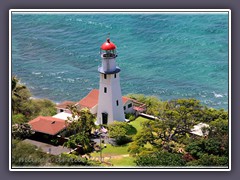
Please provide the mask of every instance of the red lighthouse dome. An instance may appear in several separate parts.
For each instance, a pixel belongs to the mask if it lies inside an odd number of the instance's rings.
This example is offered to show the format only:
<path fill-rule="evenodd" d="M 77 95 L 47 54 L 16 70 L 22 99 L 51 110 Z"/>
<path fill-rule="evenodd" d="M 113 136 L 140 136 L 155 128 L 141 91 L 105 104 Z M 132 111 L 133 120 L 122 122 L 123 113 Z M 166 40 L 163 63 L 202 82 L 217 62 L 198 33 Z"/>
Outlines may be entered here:
<path fill-rule="evenodd" d="M 102 44 L 101 49 L 106 51 L 111 50 L 115 50 L 116 49 L 116 45 L 114 43 L 110 42 L 110 40 L 108 37 L 106 42 Z"/>

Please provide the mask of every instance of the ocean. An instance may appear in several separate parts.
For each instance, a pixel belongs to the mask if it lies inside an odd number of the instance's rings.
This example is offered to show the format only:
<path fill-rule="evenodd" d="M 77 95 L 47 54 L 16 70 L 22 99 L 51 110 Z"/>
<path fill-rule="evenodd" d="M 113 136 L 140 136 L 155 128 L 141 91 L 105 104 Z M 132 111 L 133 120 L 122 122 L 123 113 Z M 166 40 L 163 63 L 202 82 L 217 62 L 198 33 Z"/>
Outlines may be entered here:
<path fill-rule="evenodd" d="M 168 100 L 182 98 L 197 98 L 205 105 L 218 109 L 223 108 L 228 110 L 228 14 L 13 14 L 11 22 L 12 30 L 12 74 L 17 75 L 30 89 L 34 97 L 41 98 L 47 98 L 57 103 L 67 100 L 78 101 L 89 93 L 90 89 L 99 88 L 99 74 L 97 70 L 101 62 L 99 53 L 100 47 L 106 40 L 109 32 L 111 41 L 116 44 L 118 53 L 117 62 L 121 70 L 120 75 L 122 94 L 134 93 L 157 96 L 162 100 Z"/>

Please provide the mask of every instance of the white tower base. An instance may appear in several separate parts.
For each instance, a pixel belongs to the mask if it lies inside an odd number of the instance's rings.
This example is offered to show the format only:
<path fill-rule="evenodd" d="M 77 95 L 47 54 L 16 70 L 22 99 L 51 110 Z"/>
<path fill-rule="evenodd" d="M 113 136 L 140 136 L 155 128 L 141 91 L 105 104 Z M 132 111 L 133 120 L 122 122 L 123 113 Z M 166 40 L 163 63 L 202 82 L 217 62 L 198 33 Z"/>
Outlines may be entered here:
<path fill-rule="evenodd" d="M 100 74 L 99 98 L 98 103 L 97 123 L 100 124 L 109 124 L 113 122 L 114 120 L 119 121 L 123 121 L 125 120 L 124 109 L 123 110 L 122 95 L 120 85 L 120 81 L 119 74 L 117 73 L 115 74 Z M 104 77 L 105 75 L 106 79 Z"/>

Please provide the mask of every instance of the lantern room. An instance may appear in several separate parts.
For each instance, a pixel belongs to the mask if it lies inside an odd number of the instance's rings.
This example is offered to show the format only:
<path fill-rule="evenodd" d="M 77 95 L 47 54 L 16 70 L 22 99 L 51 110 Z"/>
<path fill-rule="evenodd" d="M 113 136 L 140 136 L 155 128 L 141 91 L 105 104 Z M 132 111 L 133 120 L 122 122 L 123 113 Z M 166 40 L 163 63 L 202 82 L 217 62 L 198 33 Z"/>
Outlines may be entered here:
<path fill-rule="evenodd" d="M 104 58 L 113 58 L 117 57 L 116 50 L 116 46 L 115 44 L 111 42 L 109 38 L 106 39 L 108 40 L 104 43 L 102 45 L 100 49 L 100 53 L 103 59 Z"/>

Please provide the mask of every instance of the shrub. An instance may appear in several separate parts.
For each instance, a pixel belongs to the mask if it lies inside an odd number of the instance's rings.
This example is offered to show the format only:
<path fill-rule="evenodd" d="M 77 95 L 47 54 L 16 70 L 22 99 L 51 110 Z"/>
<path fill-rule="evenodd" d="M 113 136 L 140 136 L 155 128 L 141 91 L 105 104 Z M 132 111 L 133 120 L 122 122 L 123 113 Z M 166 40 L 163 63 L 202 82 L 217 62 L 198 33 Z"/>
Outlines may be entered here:
<path fill-rule="evenodd" d="M 134 114 L 128 113 L 129 114 L 125 114 L 125 118 L 131 121 L 135 120 L 136 118 Z"/>
<path fill-rule="evenodd" d="M 26 122 L 26 119 L 24 115 L 20 113 L 18 114 L 13 114 L 12 119 L 12 124 L 18 124 Z"/>
<path fill-rule="evenodd" d="M 147 154 L 137 156 L 136 161 L 137 166 L 173 166 L 183 166 L 187 163 L 185 161 L 180 154 L 171 153 L 162 151 L 158 152 L 150 153 L 145 153 Z"/>
<path fill-rule="evenodd" d="M 131 125 L 124 122 L 114 122 L 114 123 L 109 125 L 108 128 L 109 126 L 109 136 L 115 139 L 116 144 L 118 145 L 122 145 L 132 141 L 132 138 L 128 136 L 128 132 L 132 131 L 132 127 L 133 128 Z"/>
<path fill-rule="evenodd" d="M 222 156 L 223 157 L 212 155 L 205 154 L 203 155 L 202 155 L 200 159 L 188 162 L 187 165 L 188 166 L 228 166 L 228 157 Z"/>
<path fill-rule="evenodd" d="M 37 147 L 28 143 L 16 141 L 13 141 L 12 150 L 12 165 L 15 166 L 38 166 L 46 164 L 48 159 L 48 155 L 40 150 L 41 149 L 37 149 Z"/>

